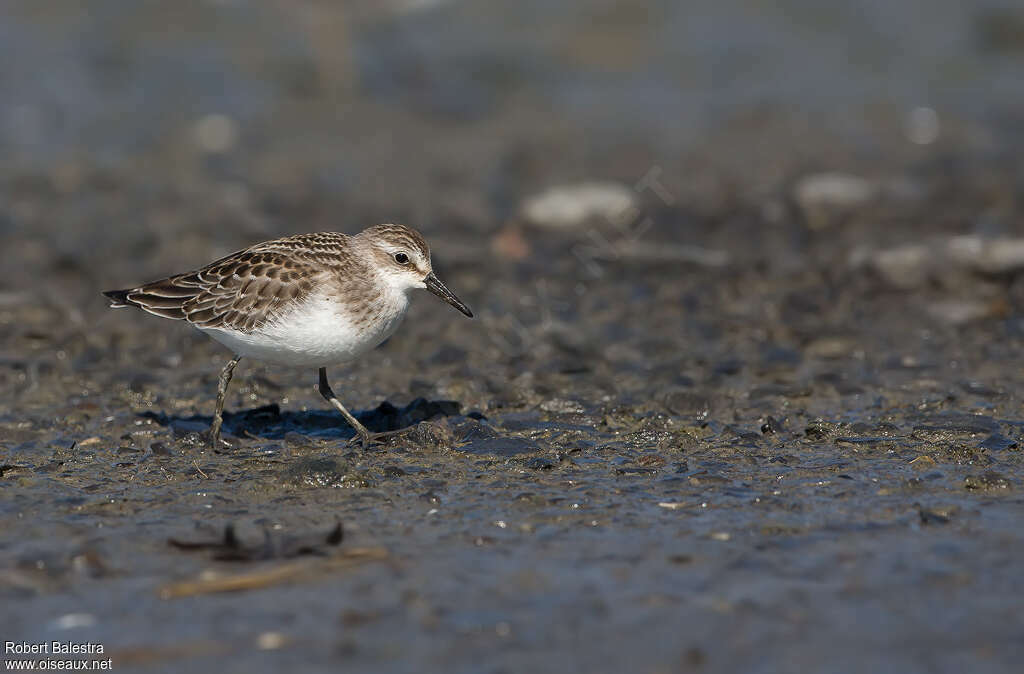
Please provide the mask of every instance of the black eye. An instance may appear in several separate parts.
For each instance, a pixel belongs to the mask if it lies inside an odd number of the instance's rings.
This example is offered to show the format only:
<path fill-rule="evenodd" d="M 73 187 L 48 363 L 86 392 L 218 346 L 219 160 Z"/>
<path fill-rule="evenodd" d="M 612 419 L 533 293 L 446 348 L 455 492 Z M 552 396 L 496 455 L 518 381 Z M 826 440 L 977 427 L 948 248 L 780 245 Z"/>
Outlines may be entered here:
<path fill-rule="evenodd" d="M 394 254 L 394 258 L 397 263 L 404 265 L 409 263 L 409 259 L 408 255 L 402 252 Z"/>

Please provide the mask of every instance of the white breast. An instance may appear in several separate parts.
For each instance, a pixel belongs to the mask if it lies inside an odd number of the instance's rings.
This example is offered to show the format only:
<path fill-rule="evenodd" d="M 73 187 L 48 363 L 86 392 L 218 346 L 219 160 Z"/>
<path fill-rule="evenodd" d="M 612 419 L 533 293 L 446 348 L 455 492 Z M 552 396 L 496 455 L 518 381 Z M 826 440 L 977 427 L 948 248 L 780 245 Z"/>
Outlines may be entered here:
<path fill-rule="evenodd" d="M 296 366 L 321 367 L 352 361 L 379 345 L 397 329 L 407 310 L 408 300 L 405 293 L 387 293 L 388 297 L 382 297 L 374 319 L 361 324 L 356 322 L 346 310 L 345 305 L 323 294 L 314 296 L 299 304 L 273 322 L 252 333 L 246 333 L 214 328 L 201 329 L 213 338 L 241 356 L 272 363 Z"/>

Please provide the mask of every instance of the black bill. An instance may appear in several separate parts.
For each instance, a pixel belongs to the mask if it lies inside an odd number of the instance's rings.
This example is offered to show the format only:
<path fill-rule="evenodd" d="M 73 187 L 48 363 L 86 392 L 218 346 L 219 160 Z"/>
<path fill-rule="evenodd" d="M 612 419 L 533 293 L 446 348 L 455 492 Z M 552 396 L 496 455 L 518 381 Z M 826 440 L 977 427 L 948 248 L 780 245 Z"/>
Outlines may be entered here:
<path fill-rule="evenodd" d="M 468 317 L 473 318 L 471 310 L 453 293 L 431 272 L 424 280 L 427 289 L 457 309 Z"/>

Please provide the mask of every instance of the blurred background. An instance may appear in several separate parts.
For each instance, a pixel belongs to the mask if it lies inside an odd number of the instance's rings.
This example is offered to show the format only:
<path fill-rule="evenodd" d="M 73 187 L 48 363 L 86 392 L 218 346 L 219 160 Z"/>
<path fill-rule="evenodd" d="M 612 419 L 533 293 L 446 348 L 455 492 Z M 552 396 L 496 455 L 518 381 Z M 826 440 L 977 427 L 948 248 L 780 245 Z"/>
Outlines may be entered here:
<path fill-rule="evenodd" d="M 335 3 L 221 0 L 191 3 L 96 1 L 8 2 L 0 10 L 0 230 L 7 302 L 21 296 L 60 305 L 79 323 L 107 320 L 94 290 L 129 285 L 189 268 L 255 242 L 283 234 L 330 229 L 353 232 L 378 221 L 404 221 L 426 231 L 441 266 L 488 262 L 488 275 L 463 279 L 493 343 L 546 341 L 535 325 L 556 312 L 533 285 L 555 270 L 570 297 L 599 270 L 580 257 L 675 261 L 695 269 L 729 263 L 806 270 L 808 254 L 840 267 L 872 267 L 874 247 L 899 245 L 938 233 L 1004 235 L 1019 227 L 1020 165 L 1024 15 L 1014 2 L 781 2 L 520 2 L 474 3 L 434 0 Z M 915 268 L 892 273 L 926 280 L 931 270 Z"/>
<path fill-rule="evenodd" d="M 523 198 L 553 184 L 600 179 L 632 185 L 656 165 L 684 211 L 732 199 L 754 204 L 778 194 L 804 170 L 831 168 L 893 174 L 907 166 L 947 175 L 962 168 L 950 155 L 1010 159 L 1020 144 L 1024 18 L 1017 3 L 1005 1 L 800 2 L 498 2 L 482 4 L 441 0 L 346 2 L 212 0 L 196 3 L 13 1 L 0 8 L 0 145 L 2 149 L 4 262 L 10 287 L 42 273 L 77 274 L 98 285 L 125 279 L 121 259 L 143 256 L 153 273 L 162 273 L 276 234 L 325 229 L 353 231 L 378 220 L 405 220 L 429 232 L 452 232 L 449 247 L 473 245 L 516 217 Z M 674 229 L 679 239 L 702 239 L 685 220 Z M 1008 216 L 973 226 L 1008 227 Z"/>
<path fill-rule="evenodd" d="M 0 219 L 4 291 L 71 306 L 94 322 L 103 313 L 95 289 L 132 284 L 188 268 L 267 237 L 327 229 L 353 232 L 378 221 L 403 221 L 427 232 L 441 265 L 489 258 L 490 273 L 519 286 L 560 263 L 558 277 L 578 282 L 582 265 L 557 252 L 592 242 L 595 224 L 601 226 L 630 225 L 642 222 L 635 200 L 651 218 L 641 238 L 651 246 L 668 241 L 702 248 L 673 250 L 684 264 L 725 261 L 805 268 L 807 253 L 845 256 L 855 244 L 892 245 L 938 232 L 1005 234 L 1019 225 L 1021 119 L 1024 16 L 1013 1 L 788 2 L 500 2 L 487 4 L 434 0 L 335 3 L 222 0 L 191 3 L 10 1 L 0 8 Z M 524 331 L 494 318 L 512 316 L 526 327 L 538 320 L 532 287 L 516 298 L 483 292 L 496 278 L 467 279 L 489 332 Z M 529 199 L 549 188 L 596 182 L 604 191 L 556 193 L 533 212 Z M 567 223 L 549 211 L 591 199 Z"/>
<path fill-rule="evenodd" d="M 0 575 L 0 587 L 32 602 L 10 603 L 5 619 L 20 638 L 54 634 L 54 617 L 74 603 L 94 618 L 86 634 L 124 649 L 217 637 L 250 671 L 271 661 L 252 651 L 254 634 L 302 634 L 309 642 L 274 661 L 307 664 L 343 657 L 473 672 L 481 659 L 523 668 L 758 671 L 766 656 L 814 671 L 913 668 L 952 640 L 964 670 L 995 671 L 1021 657 L 1012 560 L 1024 547 L 1009 500 L 1020 485 L 1020 353 L 1024 345 L 1024 7 L 1015 0 L 710 1 L 212 0 L 5 0 L 0 7 L 0 471 L 12 495 L 0 509 L 8 534 L 0 549 L 17 575 Z M 99 293 L 185 271 L 258 241 L 298 232 L 360 229 L 379 222 L 403 222 L 424 231 L 440 275 L 479 316 L 471 323 L 426 294 L 415 300 L 410 320 L 383 348 L 331 376 L 345 404 L 375 420 L 386 400 L 408 425 L 428 415 L 415 398 L 456 401 L 460 412 L 439 423 L 452 453 L 417 445 L 308 468 L 310 455 L 334 461 L 346 432 L 313 392 L 314 374 L 242 361 L 227 402 L 238 454 L 202 453 L 196 434 L 206 428 L 225 351 L 186 326 L 131 311 L 110 311 Z M 251 519 L 286 530 L 320 527 L 338 516 L 361 543 L 387 545 L 404 566 L 216 604 L 137 603 L 139 586 L 200 570 L 164 549 L 161 541 L 194 520 Z M 82 565 L 66 540 L 83 541 L 107 566 Z M 348 461 L 361 490 L 323 489 L 351 480 Z M 344 612 L 326 598 L 359 597 Z"/>

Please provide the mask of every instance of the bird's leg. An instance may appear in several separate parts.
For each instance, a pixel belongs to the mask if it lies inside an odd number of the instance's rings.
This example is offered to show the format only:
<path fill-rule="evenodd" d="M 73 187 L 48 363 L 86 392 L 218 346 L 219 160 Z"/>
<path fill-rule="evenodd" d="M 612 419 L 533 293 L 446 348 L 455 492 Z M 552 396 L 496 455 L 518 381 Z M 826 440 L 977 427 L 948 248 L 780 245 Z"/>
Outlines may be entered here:
<path fill-rule="evenodd" d="M 345 419 L 358 435 L 364 449 L 368 448 L 370 442 L 374 435 L 367 430 L 344 406 L 337 398 L 330 386 L 327 377 L 326 368 L 319 368 L 319 391 L 322 396 L 342 414 Z"/>
<path fill-rule="evenodd" d="M 221 445 L 221 441 L 220 432 L 223 420 L 223 411 L 227 389 L 233 374 L 233 370 L 241 359 L 241 355 L 235 355 L 224 367 L 219 376 L 219 381 L 215 412 L 211 426 L 210 433 L 211 441 L 214 449 L 218 449 Z"/>

